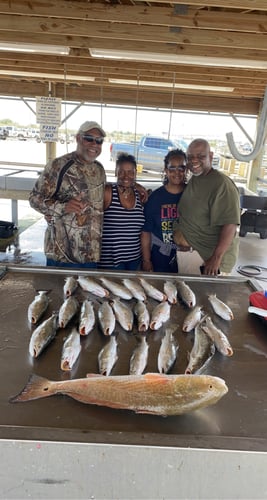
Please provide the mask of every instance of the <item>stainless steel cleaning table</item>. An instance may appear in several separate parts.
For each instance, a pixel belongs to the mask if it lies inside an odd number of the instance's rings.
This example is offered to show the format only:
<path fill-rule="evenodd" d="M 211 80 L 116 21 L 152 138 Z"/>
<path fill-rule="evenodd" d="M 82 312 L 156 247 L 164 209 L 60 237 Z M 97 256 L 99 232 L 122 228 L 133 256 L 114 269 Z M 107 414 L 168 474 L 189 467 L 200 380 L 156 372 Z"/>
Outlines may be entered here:
<path fill-rule="evenodd" d="M 83 404 L 61 395 L 23 403 L 11 404 L 8 399 L 22 390 L 31 372 L 55 380 L 85 377 L 87 373 L 98 373 L 97 354 L 108 339 L 100 331 L 97 321 L 92 333 L 82 339 L 82 352 L 72 372 L 61 372 L 60 359 L 63 342 L 73 323 L 64 330 L 59 330 L 54 340 L 37 359 L 32 359 L 27 348 L 33 328 L 28 325 L 27 308 L 38 290 L 49 290 L 50 303 L 45 318 L 62 305 L 64 280 L 68 276 L 77 276 L 77 271 L 24 267 L 2 267 L 0 271 L 0 368 L 1 376 L 0 419 L 1 457 L 6 456 L 6 467 L 12 467 L 14 479 L 4 474 L 3 498 L 9 498 L 9 490 L 17 498 L 31 497 L 44 498 L 36 493 L 43 483 L 42 494 L 50 498 L 101 498 L 145 498 L 182 497 L 193 495 L 205 498 L 214 498 L 215 486 L 212 479 L 208 492 L 204 487 L 201 472 L 204 462 L 211 468 L 220 460 L 230 468 L 237 467 L 236 487 L 242 488 L 243 498 L 252 493 L 248 486 L 243 489 L 247 475 L 241 474 L 230 453 L 242 451 L 242 460 L 250 460 L 250 453 L 264 458 L 257 470 L 266 465 L 267 437 L 267 327 L 262 319 L 248 313 L 249 294 L 259 288 L 257 281 L 243 278 L 182 277 L 196 294 L 198 304 L 203 306 L 204 311 L 215 317 L 208 299 L 208 293 L 214 293 L 231 307 L 236 318 L 228 323 L 216 316 L 216 323 L 228 336 L 234 351 L 233 357 L 224 357 L 217 351 L 203 373 L 222 377 L 226 382 L 230 391 L 216 405 L 190 414 L 165 418 Z M 188 310 L 183 304 L 171 305 L 171 318 L 160 330 L 147 333 L 149 356 L 146 372 L 157 372 L 157 354 L 166 326 L 176 327 L 174 335 L 179 347 L 177 359 L 171 373 L 184 373 L 195 334 L 182 332 L 182 322 Z M 131 334 L 116 326 L 119 357 L 111 375 L 128 374 L 130 356 L 136 344 L 136 326 Z M 136 279 L 138 274 L 162 290 L 164 281 L 174 277 L 156 274 L 106 272 L 106 276 L 119 282 L 122 276 Z M 75 487 L 76 481 L 68 469 L 76 466 L 77 452 L 82 464 L 82 470 L 78 467 L 80 490 Z M 223 472 L 221 468 L 215 483 L 221 486 L 221 498 L 232 490 L 223 480 Z M 180 473 L 186 470 L 187 453 L 199 483 Z M 80 290 L 76 294 L 80 302 L 86 297 L 92 298 L 96 312 L 101 299 Z M 110 479 L 113 468 L 120 467 L 127 476 Z M 96 271 L 82 271 L 78 274 L 98 278 L 102 275 Z M 40 482 L 41 466 L 46 468 L 46 481 Z M 20 485 L 16 495 L 10 485 L 15 479 Z M 150 473 L 138 469 L 146 464 L 149 459 Z M 149 298 L 148 306 L 151 311 L 157 302 Z M 31 487 L 25 485 L 25 467 Z M 87 463 L 86 484 L 83 459 Z M 54 484 L 55 497 L 51 496 L 51 484 Z M 132 488 L 125 487 L 131 476 Z M 16 466 L 19 456 L 22 461 L 21 468 Z M 145 480 L 145 490 L 138 489 Z M 179 476 L 180 493 L 176 490 Z M 231 488 L 235 488 L 235 481 L 232 477 Z M 96 470 L 102 476 L 96 480 Z M 266 491 L 263 483 L 260 492 Z M 136 303 L 133 298 L 128 304 Z M 112 483 L 113 495 L 109 488 Z M 142 471 L 145 476 L 140 480 Z"/>

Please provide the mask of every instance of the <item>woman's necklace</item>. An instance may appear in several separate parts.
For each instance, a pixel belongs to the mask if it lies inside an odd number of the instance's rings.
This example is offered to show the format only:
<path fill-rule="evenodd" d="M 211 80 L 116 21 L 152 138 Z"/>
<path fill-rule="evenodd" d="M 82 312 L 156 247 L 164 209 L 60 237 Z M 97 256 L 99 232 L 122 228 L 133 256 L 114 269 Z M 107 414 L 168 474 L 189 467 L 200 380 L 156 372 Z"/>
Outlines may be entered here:
<path fill-rule="evenodd" d="M 130 197 L 132 195 L 133 191 L 132 187 L 128 188 L 130 187 L 123 188 L 125 187 L 121 186 L 118 185 L 118 189 L 121 196 L 126 199 Z"/>

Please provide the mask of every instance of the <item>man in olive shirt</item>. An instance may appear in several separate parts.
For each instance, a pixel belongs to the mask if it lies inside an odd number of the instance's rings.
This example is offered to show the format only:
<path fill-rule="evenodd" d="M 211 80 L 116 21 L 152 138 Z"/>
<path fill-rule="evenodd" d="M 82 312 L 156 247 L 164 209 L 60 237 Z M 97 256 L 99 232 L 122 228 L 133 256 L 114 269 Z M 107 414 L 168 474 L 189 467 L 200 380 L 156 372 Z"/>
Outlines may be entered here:
<path fill-rule="evenodd" d="M 187 165 L 192 174 L 178 206 L 179 218 L 174 226 L 174 240 L 178 246 L 177 255 L 179 274 L 200 274 L 200 269 L 202 265 L 202 272 L 207 275 L 230 274 L 235 264 L 238 254 L 238 239 L 236 235 L 236 230 L 240 220 L 240 198 L 238 189 L 231 179 L 222 173 L 212 168 L 212 162 L 213 154 L 207 141 L 203 139 L 196 139 L 188 146 L 187 155 Z"/>

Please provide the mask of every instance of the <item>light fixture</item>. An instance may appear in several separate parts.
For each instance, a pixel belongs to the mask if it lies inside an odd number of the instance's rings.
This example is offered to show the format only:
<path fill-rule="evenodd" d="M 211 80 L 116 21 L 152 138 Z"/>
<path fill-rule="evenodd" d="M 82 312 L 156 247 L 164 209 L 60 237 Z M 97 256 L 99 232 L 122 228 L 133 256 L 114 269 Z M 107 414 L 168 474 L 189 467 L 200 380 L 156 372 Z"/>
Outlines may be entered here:
<path fill-rule="evenodd" d="M 68 55 L 70 51 L 70 48 L 66 46 L 54 45 L 45 44 L 23 43 L 8 43 L 0 42 L 0 50 L 3 51 L 19 52 L 36 53 L 52 54 L 59 55 Z"/>
<path fill-rule="evenodd" d="M 135 80 L 117 79 L 109 79 L 110 83 L 126 85 L 133 85 L 152 86 L 170 88 L 190 89 L 197 90 L 203 90 L 219 92 L 233 92 L 235 88 L 231 87 L 217 86 L 194 84 L 181 84 L 177 83 L 173 84 L 170 82 L 164 82 Z"/>
<path fill-rule="evenodd" d="M 147 62 L 145 61 L 153 62 L 176 63 L 204 66 L 229 67 L 267 69 L 267 60 L 255 60 L 214 57 L 178 55 L 173 54 L 133 51 L 128 51 L 108 49 L 100 49 L 90 48 L 89 50 L 92 57 L 101 58 L 105 58 L 121 60 L 133 60 Z"/>
<path fill-rule="evenodd" d="M 94 77 L 74 75 L 66 75 L 63 73 L 51 73 L 29 72 L 21 71 L 17 70 L 17 69 L 13 71 L 11 70 L 1 70 L 0 68 L 0 75 L 2 75 L 11 76 L 15 78 L 18 77 L 27 77 L 32 79 L 37 78 L 46 78 L 51 80 L 55 79 L 59 80 L 74 81 L 83 81 L 94 82 L 95 78 Z"/>

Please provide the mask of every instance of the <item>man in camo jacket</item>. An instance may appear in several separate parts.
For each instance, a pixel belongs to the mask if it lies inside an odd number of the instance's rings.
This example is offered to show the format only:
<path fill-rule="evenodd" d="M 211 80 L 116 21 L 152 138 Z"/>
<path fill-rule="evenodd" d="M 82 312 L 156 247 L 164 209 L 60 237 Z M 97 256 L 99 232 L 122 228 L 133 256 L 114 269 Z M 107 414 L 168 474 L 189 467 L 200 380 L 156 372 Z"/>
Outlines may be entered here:
<path fill-rule="evenodd" d="M 87 121 L 81 125 L 76 136 L 77 146 L 76 151 L 64 155 L 49 162 L 44 169 L 37 181 L 29 197 L 30 206 L 44 215 L 47 222 L 47 228 L 45 234 L 44 250 L 47 260 L 47 265 L 59 267 L 95 268 L 100 258 L 103 215 L 103 202 L 106 177 L 102 164 L 96 160 L 102 150 L 102 145 L 105 135 L 104 131 L 98 123 L 91 121 Z"/>

